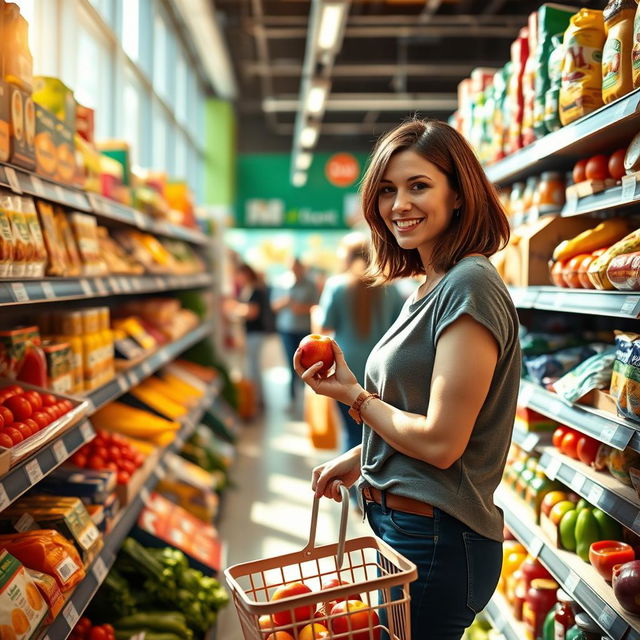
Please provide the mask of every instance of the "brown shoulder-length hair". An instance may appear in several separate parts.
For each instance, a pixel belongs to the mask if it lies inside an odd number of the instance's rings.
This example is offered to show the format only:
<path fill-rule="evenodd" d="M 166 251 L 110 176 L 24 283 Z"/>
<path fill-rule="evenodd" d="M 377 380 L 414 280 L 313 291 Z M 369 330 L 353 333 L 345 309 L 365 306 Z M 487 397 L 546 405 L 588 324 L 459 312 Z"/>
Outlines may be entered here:
<path fill-rule="evenodd" d="M 433 164 L 447 176 L 450 187 L 457 193 L 461 201 L 460 208 L 434 248 L 431 265 L 437 272 L 446 272 L 466 255 L 477 253 L 489 257 L 504 247 L 508 241 L 510 233 L 508 221 L 495 189 L 488 180 L 471 147 L 457 131 L 442 121 L 414 119 L 406 122 L 381 136 L 373 151 L 361 185 L 362 204 L 365 218 L 371 229 L 372 245 L 372 262 L 368 275 L 377 283 L 426 273 L 418 251 L 401 249 L 381 217 L 378 204 L 380 184 L 391 158 L 398 152 L 409 150 L 418 154 Z"/>

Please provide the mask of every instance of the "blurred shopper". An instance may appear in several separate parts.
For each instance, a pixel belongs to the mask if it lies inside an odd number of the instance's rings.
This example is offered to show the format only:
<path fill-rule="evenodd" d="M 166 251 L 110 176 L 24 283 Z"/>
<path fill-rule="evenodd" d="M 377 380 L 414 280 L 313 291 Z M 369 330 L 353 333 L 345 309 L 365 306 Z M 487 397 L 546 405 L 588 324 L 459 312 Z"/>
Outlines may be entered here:
<path fill-rule="evenodd" d="M 411 584 L 411 640 L 458 640 L 495 591 L 502 563 L 503 515 L 492 499 L 504 468 L 514 420 L 521 361 L 518 337 L 518 318 L 511 297 L 488 257 L 504 246 L 510 236 L 508 223 L 495 191 L 464 138 L 444 122 L 412 120 L 381 136 L 362 183 L 363 210 L 372 233 L 374 275 L 383 283 L 405 276 L 420 275 L 425 279 L 405 304 L 396 322 L 374 348 L 367 362 L 364 389 L 348 366 L 341 349 L 334 341 L 335 373 L 326 379 L 317 375 L 318 364 L 304 371 L 296 353 L 295 364 L 297 373 L 315 391 L 350 406 L 353 419 L 364 421 L 363 444 L 314 469 L 311 486 L 317 494 L 340 500 L 339 485 L 352 486 L 357 480 L 372 530 L 418 566 L 418 579 Z"/>
<path fill-rule="evenodd" d="M 235 281 L 237 289 L 237 301 L 230 306 L 231 313 L 237 317 L 244 319 L 245 329 L 245 375 L 251 382 L 254 388 L 256 405 L 259 410 L 265 405 L 261 377 L 261 355 L 265 334 L 268 329 L 265 324 L 265 319 L 269 313 L 266 309 L 269 305 L 267 294 L 261 277 L 252 267 L 245 263 L 241 263 L 236 269 L 235 276 Z"/>
<path fill-rule="evenodd" d="M 310 315 L 311 307 L 318 302 L 318 291 L 315 283 L 308 275 L 306 267 L 298 258 L 293 258 L 290 271 L 285 274 L 274 289 L 272 308 L 276 315 L 276 328 L 281 338 L 290 369 L 290 396 L 292 401 L 294 400 L 296 387 L 299 382 L 293 366 L 293 356 L 300 341 L 311 332 Z"/>
<path fill-rule="evenodd" d="M 344 272 L 327 280 L 320 299 L 318 319 L 321 334 L 333 332 L 336 342 L 342 346 L 345 359 L 360 384 L 364 384 L 365 365 L 370 352 L 399 314 L 403 301 L 395 285 L 370 287 L 365 275 L 369 265 L 369 242 L 363 234 L 355 232 L 344 237 L 337 253 L 343 264 Z M 338 403 L 344 426 L 344 449 L 349 450 L 362 443 L 362 427 L 349 414 L 349 406 Z"/>

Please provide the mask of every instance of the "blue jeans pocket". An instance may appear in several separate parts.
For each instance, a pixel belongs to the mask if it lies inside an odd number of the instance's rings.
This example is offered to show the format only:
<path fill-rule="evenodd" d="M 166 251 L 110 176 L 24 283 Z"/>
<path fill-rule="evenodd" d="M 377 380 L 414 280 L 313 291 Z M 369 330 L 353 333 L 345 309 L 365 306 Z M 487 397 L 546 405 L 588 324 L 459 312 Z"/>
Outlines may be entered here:
<path fill-rule="evenodd" d="M 473 612 L 478 613 L 483 610 L 493 594 L 498 582 L 502 564 L 502 544 L 469 531 L 463 533 L 468 572 L 467 595 L 467 605 Z"/>
<path fill-rule="evenodd" d="M 395 510 L 389 510 L 389 520 L 392 526 L 400 533 L 407 536 L 430 539 L 436 537 L 436 528 L 435 517 L 430 517 L 417 515 Z"/>

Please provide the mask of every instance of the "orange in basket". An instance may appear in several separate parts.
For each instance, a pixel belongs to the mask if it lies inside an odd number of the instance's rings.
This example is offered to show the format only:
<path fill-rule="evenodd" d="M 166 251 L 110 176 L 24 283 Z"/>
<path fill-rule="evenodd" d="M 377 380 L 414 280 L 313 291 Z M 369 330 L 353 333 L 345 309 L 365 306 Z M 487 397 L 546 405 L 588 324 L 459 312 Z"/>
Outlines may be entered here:
<path fill-rule="evenodd" d="M 226 569 L 225 575 L 239 618 L 245 640 L 285 640 L 306 638 L 301 634 L 306 633 L 310 640 L 377 640 L 381 638 L 392 640 L 411 640 L 410 631 L 409 584 L 418 577 L 415 565 L 383 541 L 371 535 L 345 541 L 349 498 L 345 487 L 341 485 L 342 509 L 338 543 L 315 547 L 319 500 L 314 498 L 308 545 L 300 551 L 270 558 L 237 564 Z M 282 597 L 275 601 L 271 599 L 275 591 L 296 582 L 305 584 L 311 591 Z M 306 609 L 310 619 L 301 620 L 299 614 Z M 356 591 L 361 600 L 353 599 Z"/>

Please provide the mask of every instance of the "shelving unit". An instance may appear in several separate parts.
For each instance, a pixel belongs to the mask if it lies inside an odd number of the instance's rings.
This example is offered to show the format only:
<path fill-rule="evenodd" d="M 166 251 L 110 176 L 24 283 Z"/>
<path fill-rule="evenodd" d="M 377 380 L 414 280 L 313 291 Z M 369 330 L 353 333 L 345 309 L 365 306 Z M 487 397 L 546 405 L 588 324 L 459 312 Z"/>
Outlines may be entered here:
<path fill-rule="evenodd" d="M 507 602 L 502 594 L 498 591 L 496 591 L 484 610 L 484 612 L 494 628 L 502 634 L 506 640 L 522 640 L 527 637 L 525 626 L 523 623 L 515 619 Z"/>
<path fill-rule="evenodd" d="M 529 453 L 551 443 L 551 438 L 552 434 L 548 432 L 527 432 L 515 426 L 512 435 L 512 441 L 516 443 L 520 448 Z"/>
<path fill-rule="evenodd" d="M 39 640 L 65 640 L 95 594 L 114 562 L 118 551 L 131 528 L 133 527 L 141 511 L 158 481 L 163 478 L 167 471 L 165 462 L 168 453 L 178 451 L 193 432 L 204 412 L 210 407 L 220 390 L 220 382 L 218 378 L 209 388 L 202 400 L 183 421 L 183 425 L 173 442 L 164 449 L 158 463 L 145 481 L 139 493 L 129 505 L 119 515 L 117 522 L 105 539 L 104 547 L 88 569 L 86 577 L 79 583 L 68 599 L 61 613 L 41 635 Z"/>
<path fill-rule="evenodd" d="M 574 161 L 580 158 L 623 146 L 635 135 L 640 127 L 640 90 L 635 90 L 629 94 L 566 126 L 557 131 L 549 134 L 486 169 L 486 174 L 491 182 L 502 185 L 525 178 L 529 175 L 555 169 L 565 169 Z"/>
<path fill-rule="evenodd" d="M 504 510 L 506 524 L 531 555 L 538 558 L 552 574 L 564 591 L 570 594 L 610 637 L 616 640 L 640 640 L 640 618 L 627 613 L 618 605 L 611 588 L 602 578 L 591 565 L 584 562 L 575 554 L 555 548 L 546 538 L 540 528 L 533 523 L 531 513 L 520 503 L 519 499 L 502 486 L 496 493 L 496 504 Z"/>
<path fill-rule="evenodd" d="M 540 459 L 539 465 L 550 479 L 557 479 L 594 505 L 633 531 L 640 534 L 640 500 L 633 489 L 624 485 L 605 472 L 598 472 L 586 465 L 561 454 L 553 447 L 546 447 Z"/>

